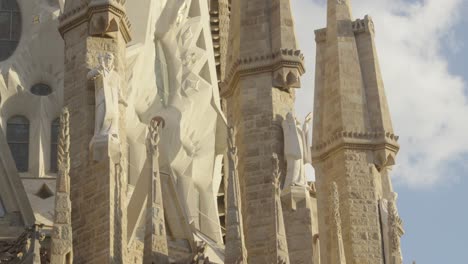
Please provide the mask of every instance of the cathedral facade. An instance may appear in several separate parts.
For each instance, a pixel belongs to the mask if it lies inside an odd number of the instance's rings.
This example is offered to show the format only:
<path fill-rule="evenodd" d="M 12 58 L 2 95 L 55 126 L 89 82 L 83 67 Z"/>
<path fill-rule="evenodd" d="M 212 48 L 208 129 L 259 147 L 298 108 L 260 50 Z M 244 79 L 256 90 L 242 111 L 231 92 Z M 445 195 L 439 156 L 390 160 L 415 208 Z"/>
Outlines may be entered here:
<path fill-rule="evenodd" d="M 404 233 L 396 205 L 397 196 L 392 187 L 390 173 L 399 149 L 398 138 L 393 131 L 374 41 L 374 25 L 371 18 L 353 19 L 350 0 L 327 0 L 327 27 L 315 31 L 317 45 L 315 94 L 309 114 L 302 123 L 295 115 L 295 90 L 301 88 L 301 76 L 305 74 L 304 59 L 295 36 L 294 21 L 289 0 L 0 0 L 0 234 L 0 263 L 91 263 L 101 264 L 110 263 L 345 264 L 402 264 L 400 238 Z M 308 181 L 304 171 L 307 164 L 314 166 L 316 182 Z"/>

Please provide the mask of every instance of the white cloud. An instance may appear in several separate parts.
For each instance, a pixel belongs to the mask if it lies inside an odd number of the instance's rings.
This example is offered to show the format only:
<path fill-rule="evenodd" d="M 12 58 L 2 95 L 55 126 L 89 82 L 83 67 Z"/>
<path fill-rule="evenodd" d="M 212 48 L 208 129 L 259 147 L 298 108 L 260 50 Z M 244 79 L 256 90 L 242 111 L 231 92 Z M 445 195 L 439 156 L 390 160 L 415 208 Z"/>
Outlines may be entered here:
<path fill-rule="evenodd" d="M 462 0 L 434 0 L 414 1 L 392 0 L 352 0 L 354 18 L 361 18 L 367 13 L 373 17 L 376 28 L 376 41 L 388 100 L 396 133 L 400 135 L 401 151 L 393 174 L 396 182 L 405 184 L 417 188 L 434 186 L 442 181 L 454 181 L 459 175 L 454 175 L 454 166 L 464 167 L 468 151 L 468 99 L 464 91 L 466 84 L 462 77 L 451 74 L 448 70 L 448 62 L 443 53 L 443 48 L 449 48 L 458 41 L 452 30 L 458 20 Z M 303 77 L 303 87 L 297 94 L 297 110 L 300 117 L 312 110 L 315 64 L 315 43 L 313 30 L 324 27 L 326 19 L 325 1 L 307 0 L 292 0 L 299 43 L 305 55 L 308 73 Z"/>

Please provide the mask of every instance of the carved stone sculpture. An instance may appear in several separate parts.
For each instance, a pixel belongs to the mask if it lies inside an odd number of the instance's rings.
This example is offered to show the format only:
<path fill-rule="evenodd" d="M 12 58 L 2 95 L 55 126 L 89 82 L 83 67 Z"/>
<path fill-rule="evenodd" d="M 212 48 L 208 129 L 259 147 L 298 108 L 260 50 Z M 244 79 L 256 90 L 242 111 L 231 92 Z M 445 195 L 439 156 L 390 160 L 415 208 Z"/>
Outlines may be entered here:
<path fill-rule="evenodd" d="M 285 158 L 287 162 L 287 171 L 284 186 L 283 188 L 287 188 L 291 186 L 308 186 L 305 178 L 304 163 L 304 151 L 306 147 L 304 143 L 304 136 L 299 121 L 298 123 L 294 116 L 290 111 L 286 117 L 282 124 L 284 136 L 284 150 Z"/>
<path fill-rule="evenodd" d="M 112 142 L 119 142 L 119 103 L 121 95 L 120 88 L 120 76 L 115 70 L 114 61 L 114 57 L 110 52 L 106 52 L 99 55 L 98 58 L 99 65 L 88 73 L 88 79 L 94 81 L 95 97 L 95 123 L 94 136 L 90 144 L 92 148 L 96 144 Z"/>

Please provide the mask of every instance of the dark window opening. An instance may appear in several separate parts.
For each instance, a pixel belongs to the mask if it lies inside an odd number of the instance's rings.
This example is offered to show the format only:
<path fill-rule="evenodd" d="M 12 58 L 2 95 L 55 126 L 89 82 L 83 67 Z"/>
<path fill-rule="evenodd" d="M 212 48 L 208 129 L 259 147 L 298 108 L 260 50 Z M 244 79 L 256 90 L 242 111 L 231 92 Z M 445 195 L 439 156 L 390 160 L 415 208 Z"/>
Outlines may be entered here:
<path fill-rule="evenodd" d="M 58 145 L 58 140 L 60 128 L 60 121 L 57 117 L 52 123 L 51 128 L 51 132 L 50 159 L 50 172 L 55 173 L 59 172 L 58 171 L 57 158 L 58 149 L 57 151 Z"/>
<path fill-rule="evenodd" d="M 0 0 L 0 61 L 6 60 L 12 55 L 16 48 L 18 44 L 21 34 L 21 29 L 22 27 L 20 10 L 16 0 Z"/>
<path fill-rule="evenodd" d="M 18 172 L 27 172 L 29 167 L 29 130 L 30 128 L 29 121 L 26 117 L 22 116 L 14 116 L 7 121 L 7 141 L 10 148 L 11 153 L 15 162 Z"/>
<path fill-rule="evenodd" d="M 34 85 L 30 88 L 31 93 L 38 96 L 47 96 L 52 93 L 52 91 L 51 87 L 45 84 L 39 83 Z"/>

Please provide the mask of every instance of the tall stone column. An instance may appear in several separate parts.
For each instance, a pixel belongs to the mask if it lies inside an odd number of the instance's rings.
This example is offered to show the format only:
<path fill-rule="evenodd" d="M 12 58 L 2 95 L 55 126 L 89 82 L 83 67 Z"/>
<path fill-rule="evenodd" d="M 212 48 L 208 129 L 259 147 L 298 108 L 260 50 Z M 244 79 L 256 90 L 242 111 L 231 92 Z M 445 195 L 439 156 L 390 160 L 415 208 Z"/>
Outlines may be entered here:
<path fill-rule="evenodd" d="M 374 24 L 369 17 L 352 21 L 350 0 L 328 0 L 327 29 L 316 30 L 317 54 L 316 80 L 314 110 L 314 135 L 312 147 L 312 161 L 316 174 L 317 195 L 319 216 L 319 229 L 321 248 L 321 264 L 350 263 L 385 263 L 385 249 L 390 242 L 385 230 L 383 213 L 379 208 L 383 200 L 392 201 L 393 192 L 388 172 L 395 161 L 395 157 L 399 149 L 398 138 L 394 134 L 385 94 L 374 42 Z M 338 193 L 334 196 L 339 198 L 339 206 L 333 202 L 333 192 Z M 336 236 L 338 227 L 343 236 Z M 336 215 L 340 215 L 340 221 L 336 221 Z M 344 241 L 337 241 L 337 237 Z"/>
<path fill-rule="evenodd" d="M 150 164 L 151 170 L 148 186 L 147 206 L 146 215 L 144 253 L 143 262 L 148 263 L 169 264 L 169 256 L 165 222 L 163 201 L 159 168 L 159 152 L 160 130 L 163 126 L 163 122 L 162 119 L 153 119 L 149 126 L 147 145 L 148 160 Z"/>
<path fill-rule="evenodd" d="M 60 131 L 58 143 L 58 174 L 56 188 L 55 209 L 54 224 L 52 236 L 51 251 L 51 264 L 70 264 L 73 258 L 72 251 L 72 232 L 71 213 L 70 188 L 70 178 L 69 174 L 70 168 L 70 157 L 69 153 L 70 143 L 69 116 L 68 108 L 64 108 L 60 117 Z"/>
<path fill-rule="evenodd" d="M 281 253 L 278 242 L 280 235 L 276 223 L 277 218 L 275 189 L 270 184 L 275 181 L 271 159 L 273 153 L 278 153 L 280 173 L 284 176 L 283 137 L 281 124 L 287 113 L 293 111 L 295 95 L 294 89 L 300 86 L 299 78 L 304 73 L 303 56 L 297 49 L 289 0 L 232 0 L 231 9 L 229 44 L 227 57 L 226 76 L 221 86 L 221 92 L 229 125 L 237 128 L 236 140 L 238 149 L 239 164 L 238 168 L 242 203 L 242 211 L 245 239 L 248 256 L 248 263 L 265 264 L 276 263 Z"/>
<path fill-rule="evenodd" d="M 60 19 L 60 30 L 65 42 L 64 104 L 68 106 L 70 113 L 70 152 L 71 166 L 70 170 L 71 188 L 74 263 L 101 264 L 126 262 L 127 241 L 126 222 L 126 198 L 127 176 L 125 117 L 124 119 L 126 90 L 125 53 L 126 45 L 130 40 L 129 23 L 125 13 L 124 0 L 110 0 L 106 1 L 90 0 L 70 0 L 65 3 L 64 12 Z M 106 134 L 107 127 L 110 132 Z"/>

